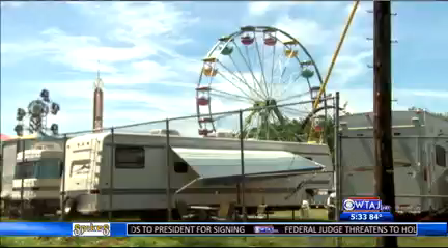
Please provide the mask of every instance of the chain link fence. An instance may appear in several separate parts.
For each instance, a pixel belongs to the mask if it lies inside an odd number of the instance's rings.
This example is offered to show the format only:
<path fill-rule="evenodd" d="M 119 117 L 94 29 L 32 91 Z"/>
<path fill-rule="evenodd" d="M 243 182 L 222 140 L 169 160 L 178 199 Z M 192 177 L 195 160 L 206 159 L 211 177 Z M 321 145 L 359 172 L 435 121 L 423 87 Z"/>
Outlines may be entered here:
<path fill-rule="evenodd" d="M 115 217 L 112 210 L 121 209 L 137 209 L 143 205 L 162 209 L 173 219 L 174 200 L 183 198 L 175 193 L 187 183 L 175 173 L 166 173 L 167 169 L 175 171 L 180 158 L 166 148 L 198 150 L 209 149 L 234 151 L 232 157 L 235 166 L 198 172 L 199 177 L 210 178 L 224 175 L 237 177 L 237 187 L 226 186 L 220 190 L 229 191 L 230 199 L 237 203 L 240 213 L 254 214 L 254 209 L 247 209 L 245 205 L 253 201 L 253 183 L 244 183 L 246 173 L 268 172 L 253 164 L 247 150 L 269 150 L 288 151 L 289 146 L 286 142 L 306 142 L 308 130 L 304 130 L 303 122 L 307 118 L 312 102 L 302 102 L 282 105 L 262 106 L 255 108 L 200 115 L 193 115 L 93 131 L 74 132 L 51 137 L 28 139 L 19 139 L 9 145 L 4 145 L 4 164 L 11 164 L 3 168 L 2 195 L 9 195 L 8 199 L 16 201 L 15 207 L 20 215 L 29 210 L 46 209 L 55 204 L 60 211 L 61 220 L 67 218 L 73 205 L 70 200 L 76 190 L 83 190 L 93 194 L 101 188 L 101 199 L 96 201 L 97 206 L 86 205 L 84 210 L 89 211 L 98 206 L 108 214 L 109 220 Z M 52 145 L 55 151 L 51 156 L 53 166 L 46 171 L 41 164 L 46 163 L 43 158 L 36 157 L 28 159 L 28 150 L 43 149 L 44 145 L 48 151 Z M 299 181 L 313 173 L 304 172 L 300 180 L 293 180 L 286 186 L 287 194 L 297 194 Z M 321 178 L 329 179 L 321 188 L 331 188 L 333 168 L 331 160 L 323 162 L 329 171 Z M 45 186 L 46 193 L 42 194 L 44 187 L 35 185 L 37 180 L 27 180 L 33 178 L 38 179 L 48 178 L 55 179 L 52 185 Z M 197 203 L 207 205 L 218 202 L 209 196 L 194 199 Z M 131 204 L 133 200 L 124 192 L 139 189 L 138 204 Z M 303 198 L 300 194 L 291 200 L 292 204 L 300 206 Z M 281 141 L 271 146 L 260 143 L 256 140 L 270 140 Z M 45 204 L 36 200 L 40 197 L 45 198 Z M 275 190 L 275 185 L 268 185 L 269 190 Z M 154 207 L 154 201 L 159 205 Z M 260 197 L 259 202 L 265 201 Z M 285 167 L 280 169 L 291 170 Z"/>

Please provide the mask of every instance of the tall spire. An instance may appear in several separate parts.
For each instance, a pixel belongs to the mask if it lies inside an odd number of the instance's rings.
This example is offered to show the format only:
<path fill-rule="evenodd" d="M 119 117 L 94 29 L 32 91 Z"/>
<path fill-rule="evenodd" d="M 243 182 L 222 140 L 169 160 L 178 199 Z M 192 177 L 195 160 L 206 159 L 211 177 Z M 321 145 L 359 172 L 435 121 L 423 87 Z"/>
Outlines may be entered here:
<path fill-rule="evenodd" d="M 97 60 L 97 78 L 101 78 L 100 75 L 100 60 Z"/>
<path fill-rule="evenodd" d="M 104 83 L 102 79 L 101 80 L 100 69 L 100 62 L 98 59 L 98 64 L 97 75 L 94 84 L 93 105 L 93 129 L 96 131 L 101 131 L 103 127 L 103 118 L 104 102 L 104 98 L 103 91 Z"/>
<path fill-rule="evenodd" d="M 97 75 L 94 83 L 94 87 L 97 88 L 101 88 L 101 90 L 104 86 L 104 83 L 101 77 L 100 72 L 100 60 L 97 60 Z"/>

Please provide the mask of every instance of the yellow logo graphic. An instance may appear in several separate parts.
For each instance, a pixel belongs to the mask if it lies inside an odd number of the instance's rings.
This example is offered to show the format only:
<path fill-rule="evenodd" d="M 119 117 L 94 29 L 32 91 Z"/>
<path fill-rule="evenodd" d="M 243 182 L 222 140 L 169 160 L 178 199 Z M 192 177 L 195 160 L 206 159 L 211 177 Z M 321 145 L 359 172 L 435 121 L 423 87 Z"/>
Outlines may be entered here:
<path fill-rule="evenodd" d="M 73 223 L 73 236 L 88 236 L 92 237 L 105 236 L 110 236 L 110 232 L 111 228 L 110 223 Z"/>

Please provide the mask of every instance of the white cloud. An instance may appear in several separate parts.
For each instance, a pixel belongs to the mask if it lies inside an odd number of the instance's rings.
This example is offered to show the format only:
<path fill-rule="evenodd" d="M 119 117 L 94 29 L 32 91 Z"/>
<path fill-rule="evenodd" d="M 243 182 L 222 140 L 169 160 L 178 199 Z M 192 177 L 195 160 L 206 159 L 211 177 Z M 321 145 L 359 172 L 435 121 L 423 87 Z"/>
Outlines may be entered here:
<path fill-rule="evenodd" d="M 177 57 L 181 56 L 172 50 L 171 46 L 184 44 L 190 40 L 177 36 L 177 28 L 185 27 L 196 23 L 197 19 L 190 17 L 188 13 L 178 10 L 171 5 L 159 2 L 143 3 L 127 3 L 119 2 L 100 6 L 102 10 L 99 17 L 97 11 L 90 9 L 91 5 L 83 4 L 78 6 L 87 14 L 95 14 L 97 18 L 104 17 L 106 22 L 115 27 L 109 33 L 109 37 L 117 41 L 125 41 L 132 45 L 125 47 L 117 47 L 105 46 L 103 41 L 97 37 L 85 36 L 73 36 L 57 28 L 50 28 L 41 32 L 46 36 L 46 40 L 34 40 L 27 42 L 16 42 L 10 43 L 2 42 L 2 53 L 13 53 L 25 57 L 29 56 L 46 55 L 55 61 L 72 67 L 77 70 L 84 71 L 97 71 L 97 60 L 101 61 L 102 71 L 117 72 L 111 63 L 141 59 L 157 54 L 166 54 Z"/>
<path fill-rule="evenodd" d="M 351 79 L 360 77 L 362 74 L 366 79 L 370 79 L 373 72 L 368 66 L 372 64 L 368 59 L 372 57 L 373 53 L 373 50 L 365 50 L 367 51 L 362 51 L 354 55 L 341 55 L 337 57 L 333 71 L 330 77 L 329 84 L 336 86 L 343 87 L 348 83 L 353 83 Z M 331 61 L 331 57 L 327 57 L 326 61 Z"/>
<path fill-rule="evenodd" d="M 262 15 L 271 7 L 272 7 L 273 2 L 268 2 L 261 1 L 257 2 L 253 2 L 249 3 L 249 13 L 253 15 Z"/>
<path fill-rule="evenodd" d="M 172 38 L 178 34 L 176 28 L 183 27 L 193 24 L 197 18 L 190 18 L 187 13 L 176 9 L 172 4 L 154 3 L 147 4 L 143 3 L 134 4 L 130 3 L 115 3 L 99 6 L 102 10 L 101 14 L 109 24 L 115 27 L 109 31 L 109 38 L 113 38 L 117 41 L 131 41 L 129 46 L 125 47 L 104 46 L 105 40 L 95 37 L 79 35 L 75 36 L 57 28 L 50 28 L 43 31 L 44 39 L 24 40 L 8 43 L 2 41 L 2 59 L 12 57 L 42 56 L 80 71 L 94 72 L 99 68 L 97 60 L 101 60 L 100 71 L 110 73 L 102 75 L 106 85 L 106 102 L 105 125 L 122 125 L 129 122 L 153 120 L 168 116 L 180 115 L 186 112 L 192 113 L 195 108 L 194 92 L 195 80 L 188 81 L 188 74 L 195 70 L 195 78 L 199 71 L 200 61 L 192 60 L 174 52 L 173 46 L 185 44 L 188 40 L 178 36 L 176 42 L 171 42 Z M 65 106 L 62 102 L 62 109 L 59 115 L 55 117 L 60 123 L 61 130 L 72 131 L 81 127 L 90 128 L 91 116 L 90 110 L 92 101 L 92 88 L 94 73 L 91 80 L 74 80 L 54 83 L 50 82 L 40 83 L 41 87 L 49 88 L 53 94 L 63 99 L 78 99 L 77 107 Z M 191 92 L 192 97 L 165 96 L 134 90 L 123 90 L 107 89 L 112 85 L 148 84 L 153 83 L 177 86 L 187 86 L 187 90 Z M 157 109 L 149 114 L 145 111 L 138 110 L 132 111 L 122 111 L 108 107 L 111 103 L 116 106 L 121 103 L 128 104 L 137 104 L 140 108 L 151 107 Z M 171 57 L 173 62 L 166 65 L 160 64 L 161 60 L 147 59 L 153 55 L 160 54 Z M 90 5 L 86 4 L 75 5 L 82 9 L 85 14 L 93 13 Z M 117 66 L 116 62 L 126 62 L 128 67 Z M 86 120 L 86 125 L 79 125 L 75 124 L 81 119 Z M 33 82 L 34 86 L 40 82 Z"/>
<path fill-rule="evenodd" d="M 13 1 L 6 1 L 8 2 L 3 1 L 1 2 L 0 3 L 0 7 L 3 8 L 19 8 L 25 5 L 26 3 L 27 2 Z"/>
<path fill-rule="evenodd" d="M 406 110 L 411 107 L 414 106 L 422 108 L 427 108 L 431 109 L 430 105 L 439 100 L 438 98 L 448 98 L 448 91 L 437 91 L 425 89 L 410 89 L 393 87 L 393 95 L 392 99 L 397 101 L 392 103 L 393 110 Z M 346 110 L 353 113 L 360 112 L 371 112 L 373 108 L 373 88 L 357 88 L 359 89 L 345 87 L 336 89 L 331 87 L 328 92 L 340 91 L 340 102 L 342 106 L 347 101 L 347 106 Z M 436 97 L 436 100 L 432 98 Z"/>
<path fill-rule="evenodd" d="M 256 16 L 260 16 L 265 14 L 268 12 L 277 11 L 283 8 L 287 8 L 294 5 L 297 6 L 318 6 L 321 8 L 326 8 L 330 7 L 331 8 L 336 6 L 340 3 L 336 2 L 326 1 L 255 1 L 248 4 L 248 11 L 250 15 Z"/>
<path fill-rule="evenodd" d="M 168 40 L 164 39 L 163 42 L 181 44 L 190 41 L 188 39 L 177 37 L 177 30 L 196 24 L 200 19 L 197 17 L 193 17 L 187 12 L 181 10 L 172 3 L 153 2 L 137 3 L 116 2 L 105 8 L 104 16 L 113 15 L 113 18 L 108 18 L 107 21 L 116 26 L 111 35 L 115 39 L 128 42 L 140 46 L 147 42 L 150 38 L 152 43 L 154 43 L 163 36 L 167 38 L 176 38 L 178 39 Z M 155 46 L 160 49 L 165 46 Z M 96 11 L 91 13 L 97 15 Z"/>
<path fill-rule="evenodd" d="M 358 16 L 363 16 L 369 14 L 367 11 L 371 11 L 372 5 L 372 3 L 366 2 L 360 2 L 358 6 L 355 15 L 355 19 L 357 15 Z M 354 3 L 352 2 L 350 2 L 345 5 L 345 11 L 347 14 L 347 15 L 351 13 L 353 9 L 354 5 Z"/>
<path fill-rule="evenodd" d="M 62 130 L 69 131 L 91 128 L 92 87 L 94 74 L 98 67 L 97 60 L 101 60 L 100 67 L 105 84 L 105 126 L 114 126 L 162 119 L 196 112 L 195 89 L 202 64 L 200 59 L 183 53 L 193 54 L 188 49 L 201 49 L 205 52 L 211 47 L 200 47 L 210 25 L 205 17 L 185 10 L 186 5 L 166 2 L 134 3 L 127 2 L 107 3 L 85 3 L 65 2 L 86 15 L 86 19 L 94 18 L 97 29 L 104 30 L 104 34 L 93 36 L 83 32 L 75 35 L 68 30 L 57 28 L 49 28 L 44 31 L 41 39 L 4 42 L 2 37 L 2 65 L 20 57 L 39 56 L 78 71 L 70 81 L 44 83 L 45 78 L 40 78 L 33 82 L 36 87 L 46 87 L 60 99 L 62 108 L 60 114 L 55 117 Z M 249 2 L 247 12 L 252 20 L 270 20 L 268 24 L 287 31 L 300 40 L 310 51 L 318 63 L 323 78 L 327 69 L 352 3 L 328 2 L 297 2 Z M 329 83 L 329 92 L 341 91 L 341 103 L 348 101 L 349 111 L 370 111 L 372 107 L 372 91 L 364 82 L 370 83 L 372 71 L 367 66 L 372 55 L 371 43 L 364 41 L 371 27 L 358 21 L 357 17 L 369 17 L 365 12 L 367 4 L 361 3 L 354 24 L 350 28 Z M 424 90 L 396 89 L 393 96 L 398 98 L 398 103 L 394 103 L 395 108 L 407 108 L 417 96 L 423 99 L 437 98 L 441 100 L 447 97 L 447 92 Z M 250 107 L 251 103 L 241 103 L 237 101 L 228 101 L 222 98 L 212 98 L 212 112 L 219 112 Z M 180 130 L 182 134 L 197 135 L 198 125 L 195 117 L 185 121 L 178 121 L 171 126 Z M 287 15 L 293 6 L 303 6 L 311 13 L 318 13 L 312 20 L 300 15 Z M 240 94 L 239 89 L 222 80 L 212 83 L 218 88 L 231 94 Z M 218 129 L 234 129 L 238 127 L 233 116 L 219 122 Z M 126 128 L 130 131 L 145 131 L 155 128 L 163 128 L 163 124 Z M 290 86 L 288 93 L 304 91 L 305 83 L 301 82 Z M 236 17 L 229 20 L 230 25 L 238 25 L 244 17 Z M 246 71 L 242 71 L 248 82 L 253 85 L 253 81 Z M 326 14 L 335 22 L 329 24 L 322 20 L 327 18 Z M 194 26 L 195 35 L 187 33 Z M 15 108 L 7 114 L 14 116 Z M 196 12 L 199 6 L 191 8 Z M 209 111 L 201 108 L 201 113 Z M 242 84 L 238 82 L 241 87 L 248 91 Z M 11 106 L 20 105 L 11 102 Z M 352 89 L 356 86 L 362 89 Z"/>
<path fill-rule="evenodd" d="M 417 90 L 419 91 L 412 90 L 411 93 L 412 94 L 415 96 L 429 97 L 438 98 L 448 98 L 448 91 L 441 91 L 423 90 Z"/>
<path fill-rule="evenodd" d="M 313 45 L 321 45 L 329 41 L 332 34 L 332 31 L 324 28 L 318 23 L 316 21 L 305 19 L 292 19 L 288 16 L 284 16 L 276 21 L 275 27 L 284 30 L 288 30 L 292 37 L 296 38 L 302 43 L 306 46 Z"/>

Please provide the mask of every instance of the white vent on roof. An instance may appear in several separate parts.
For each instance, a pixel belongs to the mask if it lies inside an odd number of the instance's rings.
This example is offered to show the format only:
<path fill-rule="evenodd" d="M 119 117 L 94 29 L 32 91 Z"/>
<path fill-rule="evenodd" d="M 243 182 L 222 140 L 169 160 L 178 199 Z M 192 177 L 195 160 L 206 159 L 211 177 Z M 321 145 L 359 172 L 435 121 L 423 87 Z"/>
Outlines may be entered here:
<path fill-rule="evenodd" d="M 235 135 L 231 132 L 228 132 L 220 131 L 216 133 L 216 137 L 223 138 L 233 138 L 234 136 Z"/>
<path fill-rule="evenodd" d="M 54 142 L 40 142 L 36 143 L 32 146 L 34 150 L 40 150 L 42 151 L 47 150 L 52 151 L 61 150 L 61 149 L 60 145 Z"/>
<path fill-rule="evenodd" d="M 346 131 L 348 128 L 347 122 L 340 122 L 340 128 L 342 131 Z"/>
<path fill-rule="evenodd" d="M 233 132 L 227 131 L 217 131 L 216 133 L 212 133 L 207 135 L 208 136 L 204 136 L 204 138 L 235 138 L 235 134 Z"/>
<path fill-rule="evenodd" d="M 165 135 L 167 134 L 167 130 L 165 129 L 152 129 L 154 130 L 150 130 L 149 133 L 153 135 Z M 169 131 L 169 135 L 172 136 L 180 136 L 180 133 L 176 130 L 170 129 Z"/>
<path fill-rule="evenodd" d="M 420 118 L 417 116 L 413 116 L 411 120 L 412 120 L 412 124 L 415 126 L 420 126 Z"/>

